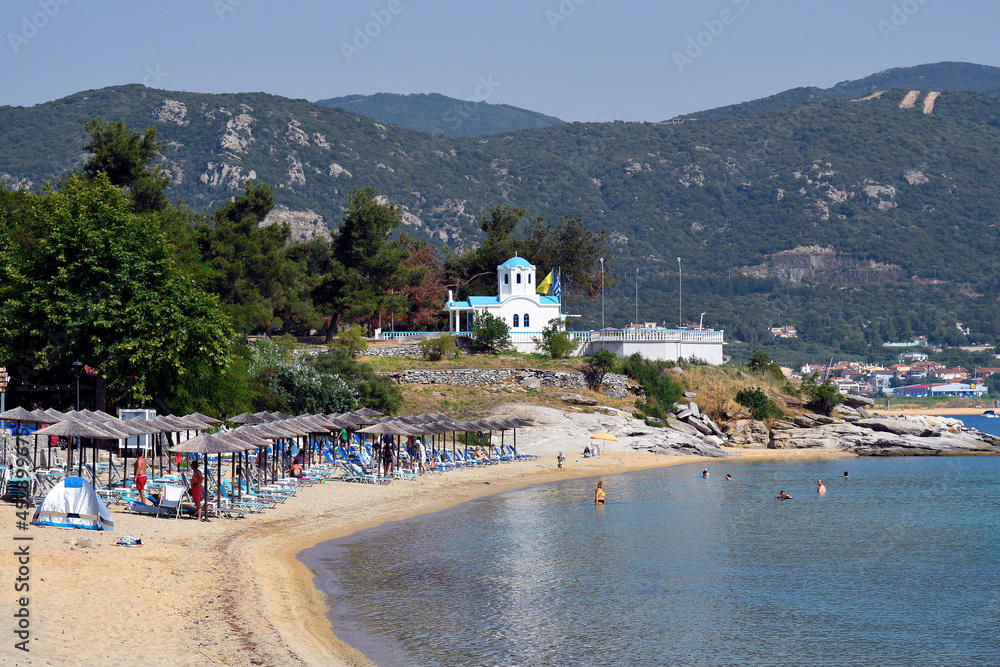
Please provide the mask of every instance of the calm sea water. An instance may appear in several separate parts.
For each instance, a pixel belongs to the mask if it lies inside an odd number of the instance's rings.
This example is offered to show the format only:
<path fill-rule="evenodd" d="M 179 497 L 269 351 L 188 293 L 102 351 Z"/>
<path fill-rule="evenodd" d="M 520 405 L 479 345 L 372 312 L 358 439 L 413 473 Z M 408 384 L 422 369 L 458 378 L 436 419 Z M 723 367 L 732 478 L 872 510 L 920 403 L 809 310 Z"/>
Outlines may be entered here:
<path fill-rule="evenodd" d="M 701 466 L 686 466 L 607 477 L 608 506 L 598 510 L 592 503 L 595 480 L 568 481 L 476 500 L 451 511 L 385 526 L 315 548 L 303 554 L 334 609 L 334 632 L 382 665 L 942 665 L 997 665 L 1000 660 L 1000 456 L 821 460 L 743 463 L 710 462 L 710 479 L 700 479 Z M 829 490 L 823 498 L 816 493 L 816 478 L 823 478 Z M 780 489 L 793 495 L 791 502 L 772 500 Z"/>

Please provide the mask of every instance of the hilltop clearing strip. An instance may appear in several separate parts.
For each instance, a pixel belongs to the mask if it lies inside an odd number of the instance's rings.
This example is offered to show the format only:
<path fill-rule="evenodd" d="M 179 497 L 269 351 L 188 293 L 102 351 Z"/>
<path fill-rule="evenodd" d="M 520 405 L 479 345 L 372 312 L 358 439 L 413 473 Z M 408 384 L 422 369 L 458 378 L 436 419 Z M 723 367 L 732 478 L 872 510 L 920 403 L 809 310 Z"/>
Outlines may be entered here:
<path fill-rule="evenodd" d="M 907 94 L 901 102 L 900 101 L 899 108 L 902 109 L 909 108 L 913 108 L 917 99 L 919 95 L 919 91 L 914 91 L 910 90 Z"/>
<path fill-rule="evenodd" d="M 924 114 L 931 114 L 933 110 L 935 101 L 940 95 L 940 92 L 935 92 L 933 91 L 928 93 L 924 100 L 923 111 Z"/>

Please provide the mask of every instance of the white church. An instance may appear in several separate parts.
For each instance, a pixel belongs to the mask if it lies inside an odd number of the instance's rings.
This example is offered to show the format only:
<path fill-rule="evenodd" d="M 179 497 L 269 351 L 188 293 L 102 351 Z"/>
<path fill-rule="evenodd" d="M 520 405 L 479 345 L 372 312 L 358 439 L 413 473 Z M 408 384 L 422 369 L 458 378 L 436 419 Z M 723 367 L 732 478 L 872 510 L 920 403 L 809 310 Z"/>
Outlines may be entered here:
<path fill-rule="evenodd" d="M 470 296 L 466 301 L 454 301 L 454 295 L 450 289 L 445 309 L 449 314 L 449 329 L 454 332 L 471 330 L 472 319 L 479 313 L 488 313 L 503 320 L 510 329 L 512 345 L 520 352 L 534 352 L 533 337 L 539 337 L 542 331 L 551 321 L 560 317 L 560 298 L 536 294 L 536 267 L 525 259 L 516 255 L 497 267 L 497 296 Z"/>
<path fill-rule="evenodd" d="M 536 351 L 534 338 L 541 338 L 541 332 L 552 320 L 563 317 L 560 297 L 537 294 L 536 267 L 525 259 L 516 255 L 497 267 L 497 296 L 470 296 L 466 301 L 455 301 L 451 289 L 444 309 L 449 313 L 449 331 L 470 333 L 474 317 L 487 312 L 503 320 L 509 327 L 512 346 L 519 352 L 528 353 Z M 592 356 L 599 348 L 607 349 L 621 358 L 637 352 L 648 359 L 676 360 L 697 357 L 715 366 L 724 363 L 724 331 L 689 328 L 669 329 L 656 327 L 655 323 L 650 323 L 645 327 L 632 326 L 626 329 L 606 329 L 599 331 L 573 331 L 567 332 L 580 344 L 575 355 Z"/>

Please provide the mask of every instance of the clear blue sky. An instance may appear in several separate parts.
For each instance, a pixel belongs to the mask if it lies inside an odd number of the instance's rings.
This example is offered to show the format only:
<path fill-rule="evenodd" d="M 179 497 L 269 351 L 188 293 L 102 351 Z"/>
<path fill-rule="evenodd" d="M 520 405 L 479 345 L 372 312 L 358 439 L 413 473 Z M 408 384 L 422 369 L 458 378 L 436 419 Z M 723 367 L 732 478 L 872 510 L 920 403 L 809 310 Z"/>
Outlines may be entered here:
<path fill-rule="evenodd" d="M 887 68 L 950 60 L 1000 66 L 995 32 L 1000 22 L 1000 3 L 983 0 L 700 0 L 506 0 L 502 1 L 330 0 L 4 0 L 0 7 L 0 104 L 28 106 L 83 90 L 125 83 L 144 83 L 163 89 L 203 92 L 259 91 L 312 100 L 355 93 L 394 92 L 439 92 L 453 97 L 516 105 L 571 120 L 661 120 L 683 113 L 749 100 L 807 84 L 825 87 Z"/>

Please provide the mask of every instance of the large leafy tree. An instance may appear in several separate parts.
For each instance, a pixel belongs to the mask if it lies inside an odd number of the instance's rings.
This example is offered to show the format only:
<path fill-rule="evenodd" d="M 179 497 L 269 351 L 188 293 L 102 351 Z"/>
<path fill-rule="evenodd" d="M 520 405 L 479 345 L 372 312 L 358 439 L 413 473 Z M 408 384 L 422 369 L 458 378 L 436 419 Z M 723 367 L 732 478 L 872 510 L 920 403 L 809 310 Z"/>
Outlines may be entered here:
<path fill-rule="evenodd" d="M 108 123 L 98 119 L 91 119 L 85 126 L 91 141 L 83 148 L 92 154 L 85 163 L 83 170 L 91 179 L 102 173 L 106 174 L 111 183 L 124 189 L 128 197 L 133 201 L 136 212 L 164 210 L 169 203 L 165 191 L 171 179 L 153 162 L 159 160 L 158 152 L 167 146 L 156 140 L 157 128 L 152 125 L 143 132 L 133 132 L 125 125 L 124 120 Z"/>
<path fill-rule="evenodd" d="M 539 270 L 539 282 L 547 272 L 556 268 L 561 268 L 562 283 L 561 288 L 564 301 L 578 299 L 585 294 L 593 297 L 599 294 L 601 276 L 598 268 L 600 259 L 604 257 L 607 263 L 611 252 L 609 238 L 605 232 L 595 233 L 587 230 L 580 217 L 563 216 L 556 225 L 541 216 L 531 222 L 521 245 L 522 252 Z M 617 284 L 617 277 L 609 271 L 604 278 L 606 288 L 610 288 Z"/>
<path fill-rule="evenodd" d="M 39 195 L 18 195 L 12 205 L 0 209 L 0 359 L 17 361 L 40 372 L 67 369 L 76 359 L 98 370 L 96 404 L 103 409 L 107 397 L 115 404 L 142 404 L 155 398 L 169 399 L 178 386 L 198 386 L 198 378 L 216 374 L 226 367 L 230 330 L 215 297 L 206 293 L 176 265 L 167 242 L 150 216 L 135 216 L 131 200 L 101 172 L 91 180 L 72 174 L 58 192 L 47 186 Z"/>
<path fill-rule="evenodd" d="M 303 262 L 295 261 L 286 250 L 291 234 L 288 223 L 260 225 L 274 206 L 273 190 L 270 186 L 247 181 L 244 193 L 232 199 L 216 211 L 214 218 L 201 221 L 197 227 L 197 235 L 203 259 L 211 275 L 207 283 L 226 306 L 236 325 L 245 333 L 255 329 L 271 329 L 287 325 L 307 326 L 317 322 L 318 318 L 307 293 L 310 283 Z"/>
<path fill-rule="evenodd" d="M 348 205 L 343 222 L 331 244 L 330 270 L 314 292 L 314 300 L 331 316 L 327 332 L 327 342 L 331 341 L 341 321 L 371 323 L 380 313 L 403 312 L 408 308 L 409 300 L 401 294 L 402 288 L 419 280 L 420 270 L 402 265 L 408 253 L 401 245 L 388 243 L 389 237 L 401 223 L 402 219 L 398 206 L 380 199 L 373 187 L 357 189 L 348 196 Z"/>
<path fill-rule="evenodd" d="M 446 267 L 453 277 L 457 297 L 461 299 L 470 295 L 489 294 L 495 293 L 497 267 L 516 253 L 520 248 L 521 241 L 515 234 L 516 228 L 525 214 L 525 209 L 499 205 L 487 207 L 488 213 L 480 218 L 478 227 L 488 235 L 480 246 L 461 255 L 453 257 L 446 263 Z"/>

